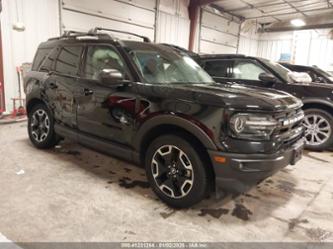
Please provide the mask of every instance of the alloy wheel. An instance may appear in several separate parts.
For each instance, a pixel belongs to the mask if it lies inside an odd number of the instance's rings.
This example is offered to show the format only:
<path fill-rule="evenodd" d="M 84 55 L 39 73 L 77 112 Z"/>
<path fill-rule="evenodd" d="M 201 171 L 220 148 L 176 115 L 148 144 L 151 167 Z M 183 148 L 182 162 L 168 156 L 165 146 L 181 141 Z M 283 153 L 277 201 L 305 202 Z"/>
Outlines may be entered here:
<path fill-rule="evenodd" d="M 189 193 L 192 188 L 194 180 L 194 174 L 192 164 L 185 152 L 173 145 L 164 145 L 157 150 L 153 156 L 151 166 L 152 174 L 156 184 L 161 191 L 166 195 L 172 198 L 178 199 L 185 197 Z"/>
<path fill-rule="evenodd" d="M 47 137 L 50 131 L 50 121 L 48 115 L 46 111 L 42 109 L 38 109 L 32 114 L 31 119 L 32 119 L 31 122 L 30 127 L 31 125 L 31 133 L 33 137 L 35 140 L 36 141 L 40 143 L 44 141 Z"/>
<path fill-rule="evenodd" d="M 331 135 L 332 129 L 329 122 L 326 118 L 321 115 L 317 114 L 307 114 L 305 117 L 304 121 L 304 125 L 306 129 L 305 133 L 306 143 L 309 145 L 315 146 L 320 145 L 324 143 L 329 139 Z"/>

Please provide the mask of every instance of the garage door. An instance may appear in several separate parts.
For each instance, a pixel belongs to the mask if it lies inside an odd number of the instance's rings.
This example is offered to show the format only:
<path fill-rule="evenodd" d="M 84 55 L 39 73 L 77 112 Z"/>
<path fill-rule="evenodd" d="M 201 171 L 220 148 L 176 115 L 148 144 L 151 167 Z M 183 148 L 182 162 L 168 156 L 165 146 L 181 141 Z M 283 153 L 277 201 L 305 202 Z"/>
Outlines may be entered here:
<path fill-rule="evenodd" d="M 224 17 L 204 9 L 203 8 L 202 13 L 200 36 L 200 53 L 207 53 L 211 54 L 222 53 L 236 53 L 237 51 L 239 32 L 240 25 L 236 22 L 231 21 Z"/>
<path fill-rule="evenodd" d="M 97 27 L 101 27 L 121 30 L 140 34 L 148 37 L 152 40 L 154 40 L 155 9 L 156 0 L 93 0 L 95 1 L 87 0 L 63 0 L 61 15 L 62 17 L 62 30 L 68 30 L 87 31 L 92 28 Z M 127 35 L 113 34 L 122 39 L 138 39 L 131 36 Z"/>

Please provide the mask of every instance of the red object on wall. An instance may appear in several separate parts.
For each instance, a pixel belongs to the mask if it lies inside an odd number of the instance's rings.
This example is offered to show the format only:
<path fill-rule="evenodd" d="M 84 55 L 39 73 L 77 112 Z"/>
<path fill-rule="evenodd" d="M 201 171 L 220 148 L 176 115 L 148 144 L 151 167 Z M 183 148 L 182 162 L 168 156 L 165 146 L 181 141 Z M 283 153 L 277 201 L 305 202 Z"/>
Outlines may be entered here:
<path fill-rule="evenodd" d="M 0 28 L 0 114 L 4 112 L 5 112 L 5 101 L 4 86 L 4 82 L 3 65 L 3 61 L 2 44 L 2 40 L 1 29 L 1 25 Z"/>

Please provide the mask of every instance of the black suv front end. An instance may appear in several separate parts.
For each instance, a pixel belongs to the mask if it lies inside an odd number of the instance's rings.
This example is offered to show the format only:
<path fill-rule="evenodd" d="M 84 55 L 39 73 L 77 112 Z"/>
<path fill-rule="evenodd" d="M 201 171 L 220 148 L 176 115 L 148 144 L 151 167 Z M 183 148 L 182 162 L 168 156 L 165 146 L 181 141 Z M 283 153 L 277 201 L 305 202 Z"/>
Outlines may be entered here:
<path fill-rule="evenodd" d="M 228 190 L 234 192 L 244 192 L 256 184 L 288 165 L 295 165 L 297 161 L 301 159 L 304 145 L 304 128 L 302 124 L 304 114 L 299 106 L 290 110 L 273 114 L 251 113 L 237 112 L 229 117 L 229 125 L 225 128 L 228 135 L 220 138 L 222 145 L 226 148 L 226 152 L 216 151 L 209 150 L 209 154 L 214 168 L 217 194 L 224 190 Z"/>

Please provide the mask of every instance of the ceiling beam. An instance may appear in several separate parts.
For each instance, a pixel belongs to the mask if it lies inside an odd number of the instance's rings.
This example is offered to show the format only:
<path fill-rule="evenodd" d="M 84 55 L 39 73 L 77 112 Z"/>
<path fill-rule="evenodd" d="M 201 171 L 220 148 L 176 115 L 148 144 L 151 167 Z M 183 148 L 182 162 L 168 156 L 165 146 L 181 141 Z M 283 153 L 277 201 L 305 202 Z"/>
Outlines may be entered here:
<path fill-rule="evenodd" d="M 225 13 L 231 16 L 231 17 L 235 17 L 239 19 L 242 22 L 244 19 L 244 17 L 231 13 L 228 11 L 224 10 L 224 8 L 219 5 L 213 4 L 210 5 L 210 6 L 215 9 L 222 13 Z M 229 19 L 234 19 L 232 18 L 231 18 Z M 237 22 L 239 22 L 238 20 Z"/>
<path fill-rule="evenodd" d="M 308 10 L 301 11 L 304 13 L 306 13 L 316 11 L 321 11 L 325 10 L 332 9 L 333 12 L 333 8 L 329 8 L 325 7 L 327 8 L 320 8 Z M 261 18 L 272 17 L 272 15 L 263 15 L 262 16 L 258 16 L 246 18 L 244 19 L 248 20 L 259 19 Z M 274 14 L 274 16 L 282 16 L 295 14 L 299 14 L 299 12 L 290 12 L 288 13 Z"/>
<path fill-rule="evenodd" d="M 230 12 L 232 12 L 241 11 L 254 9 L 268 7 L 277 6 L 281 5 L 281 2 L 266 2 L 268 3 L 264 3 L 255 5 L 249 4 L 248 6 L 244 7 L 236 8 L 227 10 Z M 288 2 L 290 3 L 299 3 L 305 1 L 303 0 L 297 0 L 293 1 Z M 323 1 L 319 1 L 316 3 L 320 3 Z"/>
<path fill-rule="evenodd" d="M 211 4 L 218 1 L 219 0 L 197 0 L 199 6 L 202 6 Z"/>
<path fill-rule="evenodd" d="M 262 27 L 264 28 L 260 31 L 267 32 L 273 32 L 290 31 L 306 29 L 330 28 L 333 27 L 333 20 L 331 17 L 333 12 L 331 13 L 322 14 L 319 16 L 313 16 L 303 17 L 302 20 L 304 20 L 306 24 L 304 26 L 300 27 L 296 27 L 291 24 L 289 20 L 282 21 L 278 23 L 273 23 L 269 25 Z"/>

